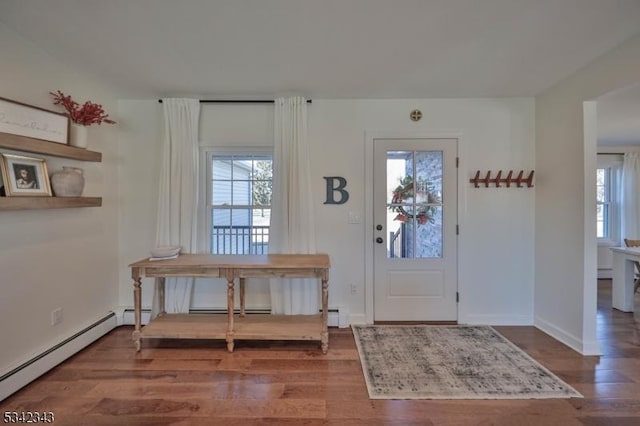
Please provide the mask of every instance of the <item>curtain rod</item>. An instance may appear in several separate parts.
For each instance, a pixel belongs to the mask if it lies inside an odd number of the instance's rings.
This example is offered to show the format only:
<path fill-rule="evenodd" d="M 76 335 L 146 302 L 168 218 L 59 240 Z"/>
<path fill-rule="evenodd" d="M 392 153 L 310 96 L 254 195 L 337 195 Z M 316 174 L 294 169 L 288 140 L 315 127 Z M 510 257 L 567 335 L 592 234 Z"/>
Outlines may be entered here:
<path fill-rule="evenodd" d="M 200 103 L 273 103 L 276 101 L 272 100 L 239 100 L 223 99 L 220 99 L 216 100 L 199 100 Z M 312 103 L 312 102 L 311 98 L 306 101 L 308 103 Z M 162 103 L 162 99 L 158 99 L 158 103 Z"/>

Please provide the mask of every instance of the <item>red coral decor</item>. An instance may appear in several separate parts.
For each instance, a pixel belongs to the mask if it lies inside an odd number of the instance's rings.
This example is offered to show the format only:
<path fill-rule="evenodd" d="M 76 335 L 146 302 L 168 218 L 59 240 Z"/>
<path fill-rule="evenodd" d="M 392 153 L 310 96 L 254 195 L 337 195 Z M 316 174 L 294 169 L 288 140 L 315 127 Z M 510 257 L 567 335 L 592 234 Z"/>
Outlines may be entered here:
<path fill-rule="evenodd" d="M 55 93 L 50 91 L 50 93 L 54 98 L 54 105 L 60 105 L 66 110 L 71 121 L 78 124 L 86 126 L 93 124 L 103 124 L 101 123 L 115 124 L 116 122 L 110 119 L 108 114 L 106 114 L 102 106 L 103 105 L 92 103 L 91 101 L 87 101 L 81 106 L 69 96 L 68 96 L 59 90 Z"/>

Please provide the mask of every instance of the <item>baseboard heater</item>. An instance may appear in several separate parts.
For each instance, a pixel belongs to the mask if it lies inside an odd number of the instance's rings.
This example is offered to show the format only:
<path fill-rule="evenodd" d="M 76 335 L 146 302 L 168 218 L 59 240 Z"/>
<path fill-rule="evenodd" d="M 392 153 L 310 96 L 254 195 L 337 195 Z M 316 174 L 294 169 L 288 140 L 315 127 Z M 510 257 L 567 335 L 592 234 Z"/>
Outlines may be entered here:
<path fill-rule="evenodd" d="M 218 309 L 190 309 L 189 314 L 227 314 L 227 308 L 220 308 Z M 271 314 L 271 309 L 245 309 L 245 314 Z M 338 313 L 338 309 L 328 309 L 329 314 L 334 313 Z M 241 310 L 235 309 L 233 314 L 239 314 Z M 318 313 L 322 313 L 322 310 L 319 310 Z"/>
<path fill-rule="evenodd" d="M 116 316 L 114 312 L 109 312 L 107 315 L 48 349 L 0 376 L 0 402 L 4 399 L 51 369 L 63 361 L 81 350 L 116 327 Z"/>
<path fill-rule="evenodd" d="M 197 308 L 199 309 L 190 309 L 188 314 L 227 314 L 227 308 L 219 308 L 203 309 Z M 270 314 L 272 309 L 265 309 L 245 309 L 245 314 Z M 133 308 L 128 308 L 124 310 L 125 313 L 130 314 L 135 312 Z M 340 311 L 336 308 L 327 310 L 330 313 L 337 313 Z M 142 309 L 141 312 L 149 314 L 152 311 L 149 309 Z M 241 310 L 235 309 L 233 314 L 239 314 Z M 321 313 L 320 309 L 317 313 Z"/>

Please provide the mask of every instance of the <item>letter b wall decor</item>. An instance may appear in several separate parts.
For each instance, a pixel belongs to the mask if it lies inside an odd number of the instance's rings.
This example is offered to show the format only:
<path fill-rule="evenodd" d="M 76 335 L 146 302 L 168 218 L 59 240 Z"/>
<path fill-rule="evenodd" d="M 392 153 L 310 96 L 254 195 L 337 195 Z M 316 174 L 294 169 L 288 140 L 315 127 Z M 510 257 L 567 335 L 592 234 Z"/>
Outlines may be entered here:
<path fill-rule="evenodd" d="M 326 200 L 323 204 L 343 204 L 347 202 L 349 198 L 349 192 L 344 189 L 348 183 L 344 177 L 334 176 L 322 177 L 326 180 Z M 336 192 L 340 198 L 336 200 Z"/>

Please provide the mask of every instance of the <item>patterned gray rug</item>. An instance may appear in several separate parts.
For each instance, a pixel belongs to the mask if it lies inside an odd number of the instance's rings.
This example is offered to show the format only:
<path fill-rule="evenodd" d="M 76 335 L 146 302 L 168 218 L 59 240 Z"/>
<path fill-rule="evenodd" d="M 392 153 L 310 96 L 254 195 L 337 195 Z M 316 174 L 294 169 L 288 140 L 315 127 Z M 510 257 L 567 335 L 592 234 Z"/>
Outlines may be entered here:
<path fill-rule="evenodd" d="M 370 398 L 375 399 L 535 399 L 583 397 L 579 393 L 502 336 L 489 326 L 352 326 Z"/>

